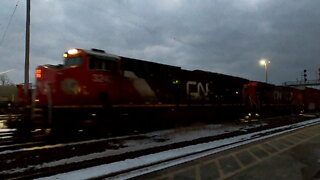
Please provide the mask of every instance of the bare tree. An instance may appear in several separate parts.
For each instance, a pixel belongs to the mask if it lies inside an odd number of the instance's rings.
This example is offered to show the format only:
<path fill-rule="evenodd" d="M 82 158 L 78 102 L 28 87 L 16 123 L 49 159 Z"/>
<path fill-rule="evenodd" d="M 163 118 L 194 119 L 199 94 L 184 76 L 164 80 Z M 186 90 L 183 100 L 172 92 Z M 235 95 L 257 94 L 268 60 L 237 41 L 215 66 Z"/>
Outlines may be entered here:
<path fill-rule="evenodd" d="M 6 74 L 0 74 L 0 85 L 11 85 L 12 83 L 12 82 Z"/>

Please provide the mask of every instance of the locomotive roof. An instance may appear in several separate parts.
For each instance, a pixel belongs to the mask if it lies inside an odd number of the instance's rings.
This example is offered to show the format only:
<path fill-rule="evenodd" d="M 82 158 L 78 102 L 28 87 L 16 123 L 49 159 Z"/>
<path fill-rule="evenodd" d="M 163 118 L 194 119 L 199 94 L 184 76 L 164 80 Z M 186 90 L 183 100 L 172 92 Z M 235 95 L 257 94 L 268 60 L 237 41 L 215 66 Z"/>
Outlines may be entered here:
<path fill-rule="evenodd" d="M 89 50 L 79 49 L 85 52 L 90 55 L 99 56 L 110 58 L 118 60 L 120 60 L 120 57 L 119 56 L 104 52 L 103 50 L 94 50 L 96 49 Z"/>
<path fill-rule="evenodd" d="M 247 81 L 249 80 L 241 77 L 239 77 L 226 74 L 219 73 L 217 72 L 213 72 L 201 70 L 191 70 L 193 71 L 189 71 L 197 74 L 201 74 L 214 75 L 218 77 L 218 76 L 223 77 L 223 79 L 227 78 L 232 79 L 236 81 Z"/>
<path fill-rule="evenodd" d="M 247 79 L 239 77 L 223 74 L 214 72 L 210 72 L 201 70 L 185 70 L 178 66 L 169 65 L 150 61 L 120 56 L 115 55 L 104 52 L 106 51 L 95 49 L 91 49 L 93 50 L 81 50 L 83 51 L 90 55 L 106 57 L 111 58 L 117 60 L 122 60 L 122 64 L 124 69 L 127 70 L 131 70 L 139 72 L 144 72 L 151 73 L 149 72 L 155 73 L 159 73 L 163 75 L 164 72 L 169 72 L 174 74 L 181 70 L 185 72 L 187 72 L 199 74 L 203 74 L 219 76 L 223 77 L 223 79 L 228 78 L 233 79 L 236 81 L 248 81 Z"/>

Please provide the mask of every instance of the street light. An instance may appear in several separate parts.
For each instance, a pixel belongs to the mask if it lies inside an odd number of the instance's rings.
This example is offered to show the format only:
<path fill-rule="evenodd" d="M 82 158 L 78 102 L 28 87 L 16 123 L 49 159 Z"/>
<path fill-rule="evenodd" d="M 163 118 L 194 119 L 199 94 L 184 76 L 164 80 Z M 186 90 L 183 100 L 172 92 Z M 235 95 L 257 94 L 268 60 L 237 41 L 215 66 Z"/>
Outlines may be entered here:
<path fill-rule="evenodd" d="M 266 59 L 261 59 L 260 61 L 260 65 L 265 67 L 265 80 L 267 84 L 268 80 L 268 75 L 267 74 L 268 64 L 271 64 L 269 63 L 271 62 Z"/>

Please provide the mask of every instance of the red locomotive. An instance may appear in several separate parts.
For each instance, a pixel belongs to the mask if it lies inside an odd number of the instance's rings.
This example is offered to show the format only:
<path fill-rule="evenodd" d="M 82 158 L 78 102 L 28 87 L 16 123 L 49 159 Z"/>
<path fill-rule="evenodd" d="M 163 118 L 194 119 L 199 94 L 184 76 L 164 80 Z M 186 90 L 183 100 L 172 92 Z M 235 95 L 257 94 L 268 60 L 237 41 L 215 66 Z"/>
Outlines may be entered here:
<path fill-rule="evenodd" d="M 108 125 L 122 122 L 117 120 L 112 122 L 110 119 L 124 119 L 126 124 L 143 124 L 144 126 L 155 123 L 155 117 L 163 119 L 161 123 L 165 124 L 173 119 L 183 121 L 189 119 L 181 114 L 187 115 L 189 118 L 199 116 L 199 114 L 222 114 L 228 111 L 235 111 L 238 115 L 243 107 L 241 101 L 242 93 L 242 87 L 248 80 L 240 78 L 219 74 L 200 71 L 190 71 L 184 70 L 179 67 L 166 65 L 108 54 L 103 51 L 95 49 L 91 50 L 71 49 L 64 54 L 65 59 L 64 64 L 55 66 L 51 65 L 39 66 L 36 70 L 36 107 L 35 117 L 41 112 L 40 118 L 33 118 L 33 122 L 36 126 L 55 127 L 86 126 L 91 123 L 109 123 Z M 149 119 L 151 115 L 153 118 Z"/>
<path fill-rule="evenodd" d="M 64 55 L 64 65 L 46 65 L 37 67 L 36 71 L 35 107 L 32 113 L 31 123 L 33 128 L 55 128 L 60 129 L 74 127 L 87 127 L 93 125 L 97 127 L 128 127 L 136 125 L 141 126 L 177 124 L 189 122 L 190 119 L 195 120 L 205 119 L 213 122 L 217 120 L 238 118 L 248 112 L 254 112 L 264 114 L 274 114 L 300 112 L 313 96 L 318 96 L 319 91 L 312 89 L 309 94 L 302 90 L 256 82 L 251 82 L 246 79 L 215 73 L 196 70 L 194 71 L 184 70 L 178 67 L 140 60 L 108 54 L 101 50 L 94 49 L 90 50 L 70 49 Z M 312 106 L 314 111 L 319 109 L 319 98 Z"/>

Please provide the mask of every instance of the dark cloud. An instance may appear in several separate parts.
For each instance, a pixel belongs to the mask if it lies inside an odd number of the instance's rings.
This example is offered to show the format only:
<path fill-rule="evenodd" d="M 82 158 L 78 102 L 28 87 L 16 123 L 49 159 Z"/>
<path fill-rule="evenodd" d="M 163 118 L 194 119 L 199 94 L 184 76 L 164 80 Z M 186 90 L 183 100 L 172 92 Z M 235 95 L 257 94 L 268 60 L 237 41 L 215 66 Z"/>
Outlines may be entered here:
<path fill-rule="evenodd" d="M 259 67 L 258 60 L 265 57 L 271 61 L 269 68 L 270 79 L 272 83 L 280 84 L 285 81 L 296 80 L 305 68 L 310 72 L 310 79 L 316 79 L 316 71 L 320 66 L 318 58 L 320 57 L 320 41 L 319 37 L 320 29 L 320 11 L 316 8 L 320 7 L 320 1 L 308 0 L 281 0 L 277 1 L 263 0 L 169 0 L 156 1 L 138 0 L 116 0 L 112 1 L 90 0 L 72 0 L 68 1 L 58 0 L 32 0 L 31 39 L 31 71 L 38 65 L 51 63 L 57 64 L 62 62 L 62 54 L 66 49 L 75 47 L 84 48 L 100 48 L 114 54 L 150 60 L 162 63 L 180 66 L 187 69 L 200 69 L 238 76 L 260 81 L 264 81 L 264 74 L 263 67 Z M 18 69 L 8 75 L 16 82 L 22 82 L 23 78 L 25 2 L 21 1 L 5 39 L 5 43 L 0 46 L 1 61 L 0 72 L 13 68 Z M 2 0 L 0 4 L 0 36 L 16 3 L 10 0 Z"/>

